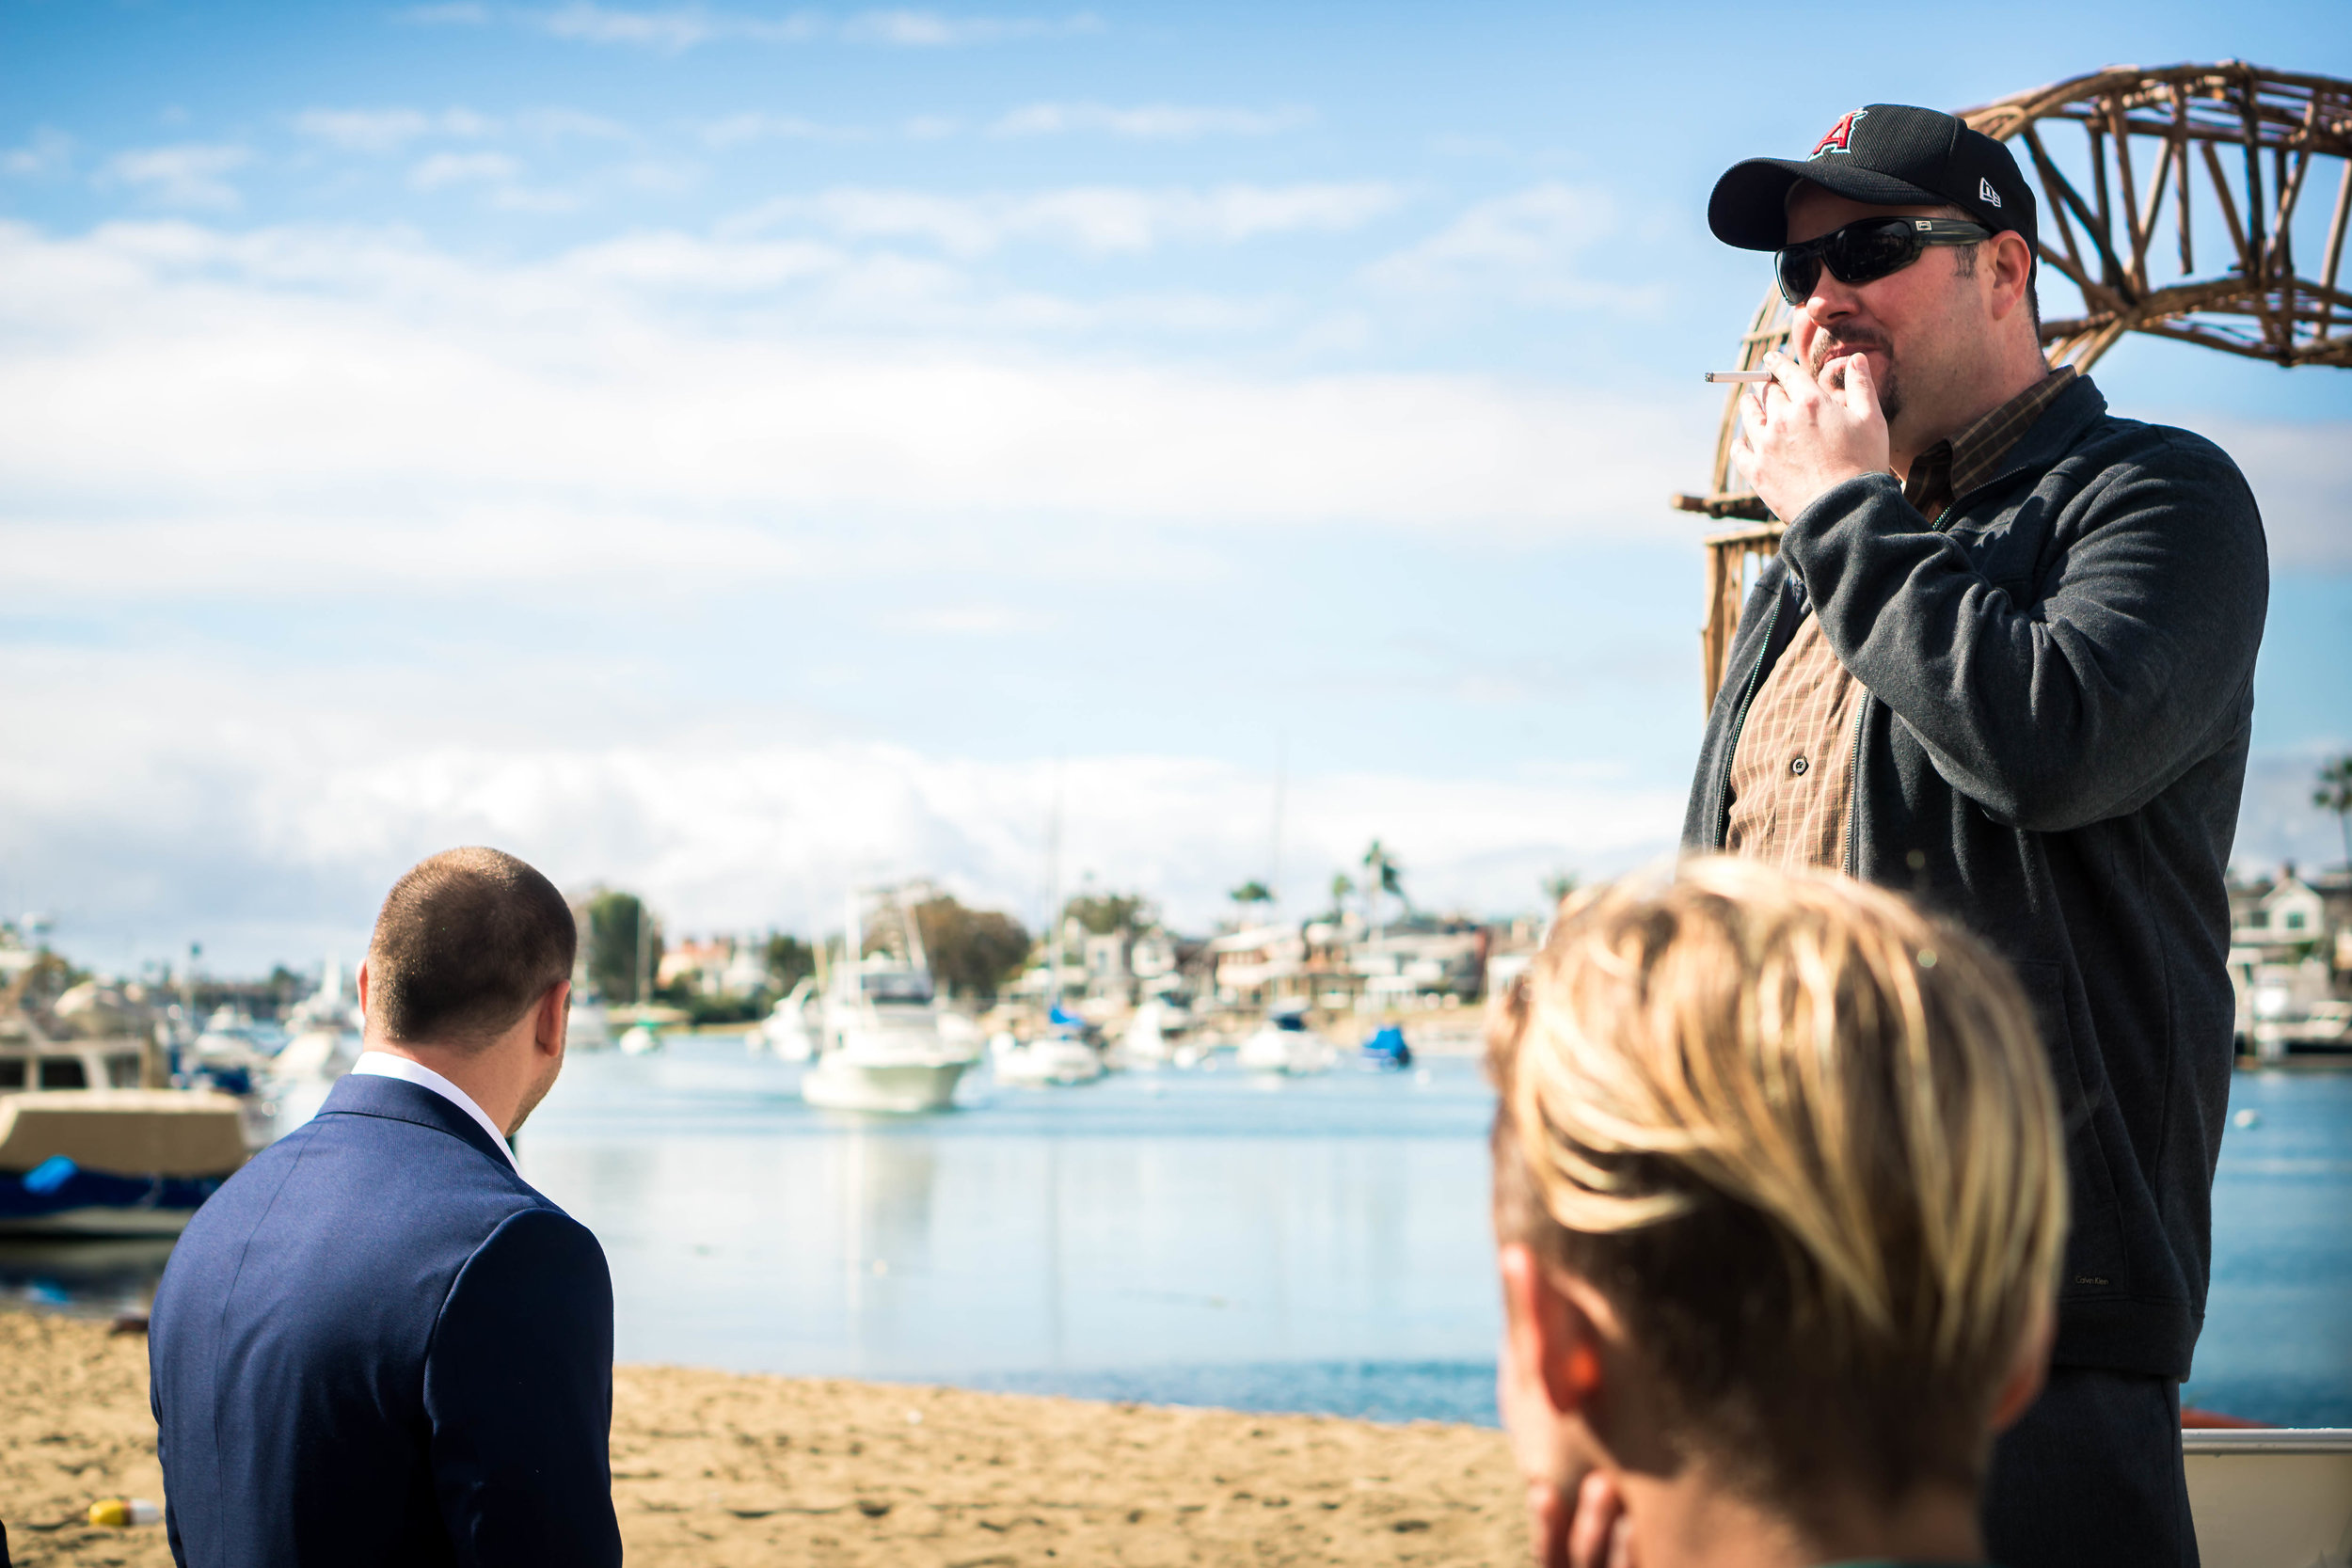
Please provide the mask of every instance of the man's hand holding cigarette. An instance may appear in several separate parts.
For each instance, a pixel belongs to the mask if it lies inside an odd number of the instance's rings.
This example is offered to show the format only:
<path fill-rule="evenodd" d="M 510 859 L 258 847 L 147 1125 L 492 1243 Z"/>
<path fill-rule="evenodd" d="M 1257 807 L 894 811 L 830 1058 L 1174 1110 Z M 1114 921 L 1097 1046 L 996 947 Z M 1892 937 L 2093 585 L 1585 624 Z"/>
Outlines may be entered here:
<path fill-rule="evenodd" d="M 1775 516 L 1788 521 L 1834 485 L 1862 474 L 1892 471 L 1888 429 L 1864 353 L 1826 360 L 1818 378 L 1793 358 L 1775 350 L 1761 361 L 1772 379 L 1752 388 L 1745 396 L 1745 413 L 1731 457 Z"/>

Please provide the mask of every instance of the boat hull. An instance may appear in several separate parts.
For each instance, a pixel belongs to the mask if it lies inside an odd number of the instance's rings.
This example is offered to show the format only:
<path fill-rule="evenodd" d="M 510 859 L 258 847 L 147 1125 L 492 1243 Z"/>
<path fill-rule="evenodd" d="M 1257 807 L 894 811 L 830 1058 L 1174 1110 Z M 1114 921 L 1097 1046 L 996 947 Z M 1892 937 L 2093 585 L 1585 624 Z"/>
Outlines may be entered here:
<path fill-rule="evenodd" d="M 2184 1467 L 2201 1560 L 2205 1568 L 2284 1568 L 2342 1562 L 2347 1544 L 2352 1544 L 2352 1431 L 2333 1429 L 2252 1429 L 2230 1431 L 2192 1431 L 2184 1434 Z"/>
<path fill-rule="evenodd" d="M 1082 1044 L 1058 1049 L 1047 1043 L 1017 1047 L 994 1058 L 992 1074 L 999 1085 L 1028 1087 L 1071 1086 L 1093 1082 L 1106 1075 L 1106 1067 L 1096 1053 Z"/>
<path fill-rule="evenodd" d="M 110 1239 L 169 1238 L 179 1236 L 192 1218 L 197 1209 L 156 1206 L 87 1204 L 41 1213 L 0 1215 L 0 1237 L 39 1237 Z"/>
<path fill-rule="evenodd" d="M 959 1060 L 940 1062 L 859 1062 L 838 1052 L 822 1057 L 803 1077 L 801 1093 L 805 1102 L 820 1109 L 897 1115 L 909 1115 L 946 1109 L 951 1104 L 957 1085 L 971 1063 Z"/>

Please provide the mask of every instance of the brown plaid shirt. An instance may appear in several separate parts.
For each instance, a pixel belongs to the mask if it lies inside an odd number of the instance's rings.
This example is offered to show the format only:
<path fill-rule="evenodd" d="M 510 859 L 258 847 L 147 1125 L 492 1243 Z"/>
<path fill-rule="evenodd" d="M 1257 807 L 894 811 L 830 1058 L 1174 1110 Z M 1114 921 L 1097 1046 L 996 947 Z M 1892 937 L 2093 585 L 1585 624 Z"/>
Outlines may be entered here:
<path fill-rule="evenodd" d="M 1740 736 L 1731 769 L 1726 850 L 1786 867 L 1844 867 L 1852 786 L 1852 741 L 1863 689 L 1839 663 L 1821 632 L 1818 616 L 1807 613 L 1755 698 Z M 1915 459 L 1904 487 L 1905 498 L 1931 523 L 1939 518 L 1956 498 L 1993 477 L 2008 451 L 2074 378 L 2073 368 L 2062 368 Z"/>

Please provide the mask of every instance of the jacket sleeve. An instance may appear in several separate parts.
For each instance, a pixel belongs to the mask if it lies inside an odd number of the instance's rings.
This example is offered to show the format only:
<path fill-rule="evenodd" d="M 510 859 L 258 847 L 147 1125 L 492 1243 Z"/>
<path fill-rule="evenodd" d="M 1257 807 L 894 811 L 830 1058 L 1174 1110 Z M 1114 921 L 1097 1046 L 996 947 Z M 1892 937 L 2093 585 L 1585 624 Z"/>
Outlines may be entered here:
<path fill-rule="evenodd" d="M 1782 548 L 1805 583 L 1831 647 L 1847 669 L 1916 735 L 1943 778 L 2000 824 L 2035 831 L 2062 832 L 2137 809 L 2200 759 L 2233 726 L 2260 643 L 2267 599 L 2267 562 L 2253 495 L 2226 453 L 2186 432 L 2154 429 L 2139 453 L 2097 476 L 2067 511 L 2058 559 L 2041 563 L 2041 598 L 2025 605 L 1980 574 L 1958 541 L 1927 526 L 1889 474 L 1851 479 L 1816 500 L 1788 528 Z"/>
<path fill-rule="evenodd" d="M 611 1492 L 609 1448 L 612 1402 L 612 1304 L 609 1272 L 600 1247 L 587 1228 L 559 1212 L 534 1208 L 506 1220 L 462 1267 L 443 1306 L 427 1356 L 424 1391 L 436 1493 L 457 1562 L 467 1568 L 511 1568 L 531 1563 L 586 1568 L 621 1564 L 622 1552 Z"/>

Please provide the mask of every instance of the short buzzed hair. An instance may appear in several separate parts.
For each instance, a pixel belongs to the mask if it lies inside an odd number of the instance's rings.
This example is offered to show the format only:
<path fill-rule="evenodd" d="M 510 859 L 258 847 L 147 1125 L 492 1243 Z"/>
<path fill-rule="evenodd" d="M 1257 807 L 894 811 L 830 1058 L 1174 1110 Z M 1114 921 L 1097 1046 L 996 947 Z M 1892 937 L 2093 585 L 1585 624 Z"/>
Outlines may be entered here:
<path fill-rule="evenodd" d="M 2055 1298 L 2067 1210 L 2062 1136 L 2055 1092 L 2026 1001 L 2005 965 L 1975 939 L 1923 915 L 1895 894 L 1845 879 L 1720 858 L 1687 861 L 1665 886 L 1603 888 L 1564 907 L 1544 950 L 1495 1010 L 1489 1063 L 1500 1093 L 1493 1142 L 1497 1233 L 1602 1291 L 1661 1387 L 1668 1425 L 1760 1499 L 1800 1511 L 1840 1481 L 1889 1504 L 1923 1482 L 1979 1484 L 1997 1393 Z"/>
<path fill-rule="evenodd" d="M 384 902 L 371 940 L 369 1008 L 392 1042 L 485 1046 L 515 1024 L 550 988 L 569 978 L 578 946 L 575 920 L 562 895 L 540 872 L 512 855 L 489 847 L 469 847 L 443 851 L 417 864 L 395 883 Z"/>

